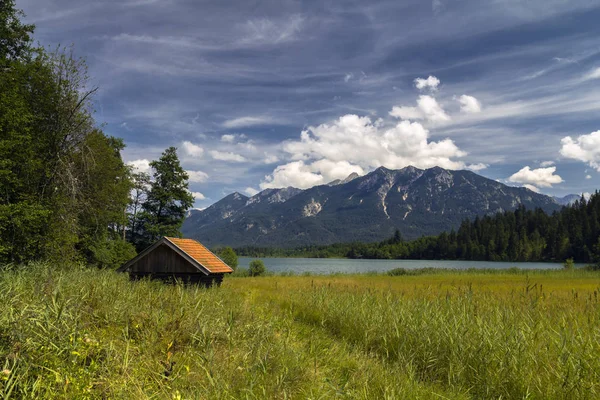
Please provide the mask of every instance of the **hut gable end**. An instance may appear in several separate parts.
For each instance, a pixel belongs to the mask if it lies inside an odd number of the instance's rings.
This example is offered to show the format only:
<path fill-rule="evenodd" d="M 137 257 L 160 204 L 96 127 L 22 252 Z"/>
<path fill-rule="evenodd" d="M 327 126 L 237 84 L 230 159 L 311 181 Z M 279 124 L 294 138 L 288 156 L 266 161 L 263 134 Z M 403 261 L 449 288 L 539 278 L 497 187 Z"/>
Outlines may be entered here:
<path fill-rule="evenodd" d="M 151 251 L 141 256 L 140 258 L 129 265 L 128 270 L 132 273 L 136 274 L 140 273 L 145 274 L 196 274 L 200 272 L 198 268 L 192 264 L 184 257 L 169 246 L 163 243 L 158 246 Z"/>

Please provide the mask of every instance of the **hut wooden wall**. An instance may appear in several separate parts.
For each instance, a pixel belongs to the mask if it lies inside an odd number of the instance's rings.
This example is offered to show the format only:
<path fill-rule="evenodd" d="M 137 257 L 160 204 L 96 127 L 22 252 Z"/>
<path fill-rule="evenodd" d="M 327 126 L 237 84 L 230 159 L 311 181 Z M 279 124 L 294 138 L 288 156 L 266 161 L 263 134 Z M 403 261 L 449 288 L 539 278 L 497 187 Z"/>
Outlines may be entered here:
<path fill-rule="evenodd" d="M 156 279 L 172 283 L 179 281 L 191 284 L 200 284 L 209 287 L 215 285 L 220 286 L 223 280 L 224 274 L 217 274 L 205 275 L 201 273 L 187 274 L 178 274 L 150 273 L 140 272 L 136 273 L 130 272 L 130 278 L 134 280 L 140 279 L 148 277 L 152 279 Z"/>
<path fill-rule="evenodd" d="M 175 275 L 184 274 L 204 274 L 198 270 L 179 254 L 166 245 L 162 244 L 133 264 L 129 267 L 129 271 L 136 275 L 159 274 Z"/>

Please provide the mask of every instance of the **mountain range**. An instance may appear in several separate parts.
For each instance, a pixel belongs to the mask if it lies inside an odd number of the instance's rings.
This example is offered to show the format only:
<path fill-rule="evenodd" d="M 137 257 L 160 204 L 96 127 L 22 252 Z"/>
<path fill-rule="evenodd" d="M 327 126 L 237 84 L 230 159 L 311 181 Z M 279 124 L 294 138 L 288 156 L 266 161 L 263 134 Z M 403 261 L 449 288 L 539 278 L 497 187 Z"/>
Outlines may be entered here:
<path fill-rule="evenodd" d="M 570 194 L 563 197 L 553 197 L 556 202 L 561 205 L 565 206 L 569 206 L 574 204 L 574 203 L 582 198 L 582 195 L 572 194 Z M 589 199 L 589 194 L 583 194 L 583 195 L 586 200 Z"/>
<path fill-rule="evenodd" d="M 409 166 L 398 171 L 381 167 L 363 176 L 352 174 L 348 178 L 303 190 L 291 187 L 280 189 L 267 189 L 251 197 L 235 192 L 203 210 L 193 210 L 183 224 L 182 231 L 184 236 L 197 239 L 209 246 L 234 246 L 293 247 L 316 244 L 326 244 L 357 241 L 370 242 L 382 240 L 391 236 L 398 228 L 405 239 L 412 239 L 425 235 L 432 235 L 458 227 L 463 220 L 518 208 L 521 204 L 529 209 L 538 208 L 551 212 L 562 208 L 557 199 L 520 187 L 511 187 L 466 170 L 452 171 L 437 167 L 424 170 Z"/>

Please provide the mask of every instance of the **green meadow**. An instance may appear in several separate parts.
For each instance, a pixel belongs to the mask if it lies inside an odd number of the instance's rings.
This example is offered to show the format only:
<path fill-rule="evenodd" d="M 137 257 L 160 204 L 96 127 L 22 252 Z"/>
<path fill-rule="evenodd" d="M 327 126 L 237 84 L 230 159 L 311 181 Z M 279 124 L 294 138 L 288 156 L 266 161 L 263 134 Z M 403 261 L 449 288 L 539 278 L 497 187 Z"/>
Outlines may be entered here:
<path fill-rule="evenodd" d="M 594 399 L 600 397 L 600 273 L 589 271 L 427 271 L 396 276 L 378 275 L 227 277 L 219 289 L 147 281 L 131 282 L 125 275 L 106 270 L 36 264 L 0 272 L 0 396 L 5 398 L 302 399 Z"/>

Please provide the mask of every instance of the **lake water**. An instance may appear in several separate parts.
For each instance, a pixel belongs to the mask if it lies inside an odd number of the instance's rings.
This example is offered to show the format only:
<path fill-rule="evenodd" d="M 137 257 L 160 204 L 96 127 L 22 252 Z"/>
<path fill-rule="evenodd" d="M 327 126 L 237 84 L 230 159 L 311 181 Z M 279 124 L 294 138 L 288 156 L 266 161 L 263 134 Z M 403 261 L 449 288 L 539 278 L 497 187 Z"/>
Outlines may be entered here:
<path fill-rule="evenodd" d="M 555 263 L 500 262 L 472 261 L 447 261 L 425 260 L 378 260 L 342 259 L 296 258 L 261 258 L 268 270 L 276 273 L 287 272 L 292 272 L 297 274 L 308 273 L 318 274 L 384 272 L 397 268 L 413 269 L 428 268 L 464 269 L 475 268 L 504 269 L 515 267 L 522 269 L 561 269 L 563 264 Z M 248 268 L 249 263 L 254 258 L 244 257 L 239 257 L 239 267 Z"/>

